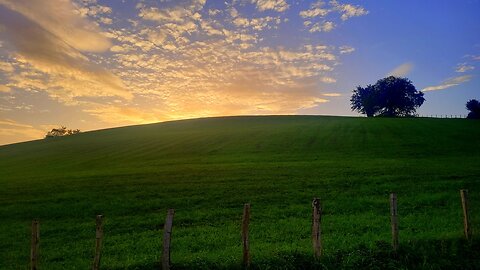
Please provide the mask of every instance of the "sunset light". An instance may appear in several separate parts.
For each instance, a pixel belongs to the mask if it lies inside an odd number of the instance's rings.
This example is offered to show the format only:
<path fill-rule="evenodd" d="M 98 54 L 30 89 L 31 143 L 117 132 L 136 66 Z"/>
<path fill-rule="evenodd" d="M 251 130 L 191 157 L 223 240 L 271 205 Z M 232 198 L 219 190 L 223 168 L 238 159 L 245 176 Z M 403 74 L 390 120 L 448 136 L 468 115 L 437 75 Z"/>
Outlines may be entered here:
<path fill-rule="evenodd" d="M 445 114 L 466 115 L 465 102 L 471 98 L 478 98 L 480 84 L 477 78 L 480 49 L 479 1 L 335 1 L 238 0 L 228 1 L 186 0 L 141 1 L 93 0 L 0 0 L 0 145 L 42 138 L 49 129 L 62 125 L 87 130 L 189 118 L 236 115 L 307 114 L 352 115 L 349 104 L 351 92 L 356 86 L 371 83 L 384 76 L 392 75 L 410 78 L 418 89 L 425 91 L 427 102 L 419 111 L 420 115 Z"/>

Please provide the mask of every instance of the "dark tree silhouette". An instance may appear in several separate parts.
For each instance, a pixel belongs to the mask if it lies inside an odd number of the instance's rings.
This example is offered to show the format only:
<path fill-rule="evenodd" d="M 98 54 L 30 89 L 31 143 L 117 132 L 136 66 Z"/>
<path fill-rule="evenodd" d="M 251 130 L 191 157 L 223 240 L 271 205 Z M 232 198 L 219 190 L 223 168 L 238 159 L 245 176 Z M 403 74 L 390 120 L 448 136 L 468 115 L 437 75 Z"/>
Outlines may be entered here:
<path fill-rule="evenodd" d="M 405 116 L 411 116 L 415 114 L 417 108 L 421 106 L 425 100 L 423 96 L 423 92 L 417 90 L 414 86 L 411 81 L 406 78 L 400 78 L 391 76 L 386 78 L 378 80 L 375 85 L 368 85 L 366 88 L 358 87 L 354 90 L 351 100 L 352 110 L 355 110 L 370 117 L 375 116 L 386 116 L 390 117 Z"/>
<path fill-rule="evenodd" d="M 378 96 L 375 91 L 375 87 L 372 85 L 368 85 L 364 88 L 359 85 L 353 92 L 351 99 L 351 109 L 367 115 L 367 117 L 372 117 L 376 115 L 380 109 L 379 105 L 377 100 Z"/>
<path fill-rule="evenodd" d="M 479 101 L 475 99 L 470 99 L 466 104 L 466 109 L 470 111 L 467 117 L 467 118 L 472 119 L 480 119 L 480 103 Z"/>

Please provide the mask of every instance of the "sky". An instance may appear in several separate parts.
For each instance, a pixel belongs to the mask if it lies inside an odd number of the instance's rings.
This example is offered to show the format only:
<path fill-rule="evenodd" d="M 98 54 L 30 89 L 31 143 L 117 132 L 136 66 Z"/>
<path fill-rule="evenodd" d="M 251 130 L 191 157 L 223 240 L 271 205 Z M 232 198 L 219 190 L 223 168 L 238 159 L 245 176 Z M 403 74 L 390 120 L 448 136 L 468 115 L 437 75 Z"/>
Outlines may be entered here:
<path fill-rule="evenodd" d="M 480 99 L 480 0 L 364 0 L 224 0 L 0 0 L 0 145 L 43 138 L 47 131 L 61 125 L 84 131 L 113 127 L 210 116 L 290 114 L 359 115 L 350 109 L 350 95 L 356 86 L 364 86 L 390 75 L 409 78 L 419 91 L 424 91 L 426 101 L 418 111 L 419 115 L 466 115 L 465 103 L 470 99 Z"/>

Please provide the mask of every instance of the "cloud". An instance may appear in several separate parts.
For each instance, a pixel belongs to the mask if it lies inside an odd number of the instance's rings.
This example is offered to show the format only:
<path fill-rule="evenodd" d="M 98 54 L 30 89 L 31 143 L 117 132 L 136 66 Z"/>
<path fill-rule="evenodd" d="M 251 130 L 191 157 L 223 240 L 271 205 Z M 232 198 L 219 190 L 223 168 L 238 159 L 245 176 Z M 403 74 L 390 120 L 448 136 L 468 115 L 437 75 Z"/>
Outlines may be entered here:
<path fill-rule="evenodd" d="M 324 76 L 326 77 L 321 77 L 320 79 L 322 82 L 330 84 L 331 83 L 335 83 L 336 81 L 336 79 L 330 77 Z"/>
<path fill-rule="evenodd" d="M 343 95 L 339 93 L 325 93 L 321 95 L 324 95 L 322 96 L 333 97 L 339 97 Z"/>
<path fill-rule="evenodd" d="M 285 0 L 251 0 L 252 3 L 256 5 L 256 6 L 259 11 L 272 10 L 279 12 L 283 12 L 287 10 L 289 6 Z"/>
<path fill-rule="evenodd" d="M 316 32 L 328 32 L 332 31 L 335 27 L 335 25 L 334 23 L 330 21 L 325 21 L 327 22 L 319 23 L 315 23 L 309 30 L 309 32 L 313 33 Z"/>
<path fill-rule="evenodd" d="M 14 71 L 14 68 L 11 63 L 5 62 L 0 61 L 0 71 L 7 73 L 10 73 Z"/>
<path fill-rule="evenodd" d="M 11 90 L 8 86 L 4 85 L 0 85 L 0 93 L 7 93 L 11 92 Z"/>
<path fill-rule="evenodd" d="M 223 37 L 210 37 L 209 42 L 199 41 L 176 47 L 174 51 L 167 52 L 162 49 L 154 48 L 156 54 L 116 55 L 113 60 L 118 61 L 118 66 L 128 68 L 123 79 L 132 86 L 137 94 L 146 98 L 155 104 L 156 114 L 148 116 L 142 115 L 141 119 L 157 118 L 167 120 L 194 117 L 245 114 L 266 114 L 281 113 L 292 114 L 303 108 L 310 108 L 329 101 L 316 91 L 318 83 L 335 83 L 335 79 L 328 76 L 328 72 L 332 71 L 336 57 L 332 52 L 336 48 L 329 46 L 312 46 L 293 49 L 262 47 L 252 47 L 246 50 L 241 46 L 256 42 L 255 36 L 224 30 Z M 88 112 L 94 116 L 121 120 L 117 115 L 123 115 L 117 110 L 110 108 Z M 169 62 L 166 57 L 176 59 Z"/>
<path fill-rule="evenodd" d="M 280 24 L 282 22 L 281 21 L 280 17 L 273 17 L 269 16 L 265 17 L 253 18 L 250 19 L 238 16 L 233 20 L 233 24 L 237 26 L 237 27 L 241 27 L 245 28 L 250 27 L 252 30 L 261 31 L 265 29 L 270 29 L 275 28 L 275 26 Z"/>
<path fill-rule="evenodd" d="M 461 63 L 460 65 L 459 63 L 455 69 L 455 72 L 459 73 L 463 73 L 471 70 L 474 70 L 475 67 L 466 63 Z"/>
<path fill-rule="evenodd" d="M 109 25 L 113 23 L 113 20 L 111 18 L 101 17 L 100 20 L 103 24 L 107 24 Z"/>
<path fill-rule="evenodd" d="M 307 10 L 302 11 L 298 14 L 302 17 L 305 18 L 319 17 L 323 17 L 327 15 L 330 11 L 330 10 L 322 8 L 320 8 L 316 7 L 318 8 L 314 8 Z"/>
<path fill-rule="evenodd" d="M 42 138 L 45 135 L 46 131 L 36 128 L 30 125 L 17 122 L 13 120 L 7 119 L 0 119 L 0 145 L 3 145 L 17 142 Z"/>
<path fill-rule="evenodd" d="M 12 73 L 8 76 L 11 87 L 22 88 L 28 81 L 27 75 L 34 71 L 43 73 L 42 81 L 44 85 L 40 89 L 47 91 L 51 96 L 70 103 L 73 98 L 81 96 L 118 96 L 129 99 L 134 96 L 126 89 L 121 80 L 110 72 L 90 62 L 89 58 L 75 48 L 90 51 L 95 51 L 106 48 L 104 43 L 98 44 L 98 33 L 90 33 L 90 29 L 80 29 L 72 30 L 72 38 L 64 37 L 63 30 L 47 29 L 42 26 L 50 27 L 51 22 L 44 13 L 48 12 L 41 7 L 39 13 L 35 15 L 23 1 L 12 3 L 1 0 L 3 5 L 11 9 L 7 9 L 0 5 L 0 24 L 5 26 L 5 34 L 8 42 L 12 44 L 15 49 L 15 60 L 22 72 Z M 62 18 L 80 27 L 88 24 L 77 18 L 68 20 L 67 15 L 78 16 L 64 10 L 68 6 L 62 0 L 59 4 L 59 15 L 52 14 L 52 18 L 58 16 L 58 20 Z M 83 34 L 85 39 L 92 38 L 90 42 L 84 40 L 73 46 L 68 43 L 80 38 L 78 33 Z M 35 22 L 15 10 L 23 12 L 36 20 Z M 37 85 L 41 86 L 40 79 L 37 77 Z M 49 1 L 47 6 L 56 1 Z M 33 9 L 38 4 L 32 4 Z M 65 26 L 66 30 L 72 26 Z"/>
<path fill-rule="evenodd" d="M 470 81 L 472 77 L 471 75 L 463 75 L 465 76 L 460 76 L 452 78 L 450 78 L 446 80 L 439 85 L 431 86 L 430 86 L 427 87 L 421 90 L 424 91 L 424 92 L 431 91 L 441 90 L 460 85 L 461 84 Z"/>
<path fill-rule="evenodd" d="M 361 16 L 366 15 L 369 13 L 367 10 L 360 6 L 356 6 L 349 4 L 340 4 L 338 1 L 334 0 L 329 2 L 334 8 L 334 10 L 336 10 L 342 13 L 341 18 L 344 21 L 349 19 L 349 18 Z"/>
<path fill-rule="evenodd" d="M 75 12 L 76 8 L 69 0 L 29 1 L 31 0 L 0 0 L 0 4 L 13 11 L 20 13 L 31 21 L 74 48 L 81 51 L 98 52 L 106 51 L 110 46 L 110 42 L 107 38 L 100 34 L 100 29 L 95 24 L 88 21 Z"/>
<path fill-rule="evenodd" d="M 99 5 L 97 4 L 93 4 L 93 5 L 81 7 L 76 10 L 82 17 L 90 16 L 95 17 L 99 15 L 107 14 L 111 14 L 112 13 L 112 9 L 110 7 L 106 6 Z"/>
<path fill-rule="evenodd" d="M 349 54 L 355 51 L 355 48 L 348 46 L 341 46 L 340 48 L 339 46 L 340 54 Z"/>
<path fill-rule="evenodd" d="M 192 0 L 186 1 L 182 0 L 180 1 L 176 1 L 176 5 L 172 7 L 164 8 L 160 9 L 156 7 L 147 7 L 143 5 L 139 5 L 138 8 L 140 11 L 139 16 L 145 20 L 155 21 L 160 22 L 172 22 L 179 23 L 184 22 L 193 18 L 198 18 L 199 14 L 197 12 L 201 10 L 204 6 L 207 0 Z"/>
<path fill-rule="evenodd" d="M 299 11 L 299 16 L 307 20 L 303 23 L 308 29 L 309 27 L 309 32 L 313 33 L 318 32 L 328 32 L 334 29 L 335 25 L 334 19 L 338 20 L 338 16 L 343 22 L 353 17 L 356 17 L 366 15 L 369 13 L 366 9 L 360 6 L 356 6 L 351 4 L 342 4 L 335 0 L 329 1 L 327 5 L 323 0 L 318 0 L 310 5 L 310 9 Z M 318 20 L 319 19 L 321 20 L 318 22 L 311 22 L 317 20 Z M 326 19 L 328 15 L 328 21 Z"/>
<path fill-rule="evenodd" d="M 414 66 L 413 63 L 409 62 L 402 64 L 397 67 L 388 73 L 387 76 L 404 77 L 410 73 Z"/>
<path fill-rule="evenodd" d="M 135 19 L 118 17 L 119 11 L 106 8 L 92 8 L 96 1 L 77 1 L 79 8 L 77 15 L 83 20 L 94 22 L 106 28 L 101 35 L 110 40 L 111 44 L 107 51 L 100 53 L 88 53 L 74 47 L 55 34 L 48 31 L 41 25 L 9 10 L 0 12 L 12 18 L 0 18 L 7 27 L 8 41 L 15 50 L 6 61 L 11 62 L 14 70 L 6 85 L 12 88 L 14 94 L 34 95 L 47 92 L 50 98 L 75 107 L 71 109 L 100 120 L 104 124 L 121 125 L 153 122 L 191 117 L 248 114 L 293 114 L 304 108 L 312 108 L 328 101 L 337 93 L 323 93 L 324 87 L 337 81 L 332 74 L 338 64 L 338 55 L 351 52 L 353 48 L 344 46 L 338 48 L 315 42 L 308 45 L 294 44 L 285 47 L 268 39 L 274 38 L 259 32 L 268 29 L 275 29 L 286 20 L 283 14 L 277 16 L 243 17 L 244 8 L 255 9 L 259 11 L 284 12 L 286 1 L 263 1 L 239 0 L 222 11 L 205 8 L 205 1 L 185 0 L 169 1 L 144 1 L 136 6 Z M 329 20 L 315 21 L 323 31 L 330 31 L 340 19 L 341 13 L 331 11 L 337 16 L 335 22 Z M 101 19 L 106 14 L 112 17 L 112 25 L 104 25 Z M 17 27 L 21 23 L 27 27 Z"/>

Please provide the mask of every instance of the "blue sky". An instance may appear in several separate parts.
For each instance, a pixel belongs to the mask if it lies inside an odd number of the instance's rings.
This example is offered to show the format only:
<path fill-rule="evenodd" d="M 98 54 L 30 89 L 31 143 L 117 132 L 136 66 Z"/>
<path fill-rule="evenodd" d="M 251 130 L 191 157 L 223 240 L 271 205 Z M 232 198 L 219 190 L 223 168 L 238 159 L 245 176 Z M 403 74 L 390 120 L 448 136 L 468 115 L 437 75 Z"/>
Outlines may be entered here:
<path fill-rule="evenodd" d="M 46 131 L 59 125 L 86 130 L 187 118 L 230 115 L 275 114 L 305 114 L 358 115 L 351 111 L 349 101 L 351 92 L 356 86 L 369 84 L 389 75 L 408 77 L 419 90 L 425 91 L 426 103 L 417 111 L 423 115 L 466 115 L 465 102 L 473 98 L 480 99 L 480 82 L 478 78 L 480 65 L 480 0 L 455 1 L 373 0 L 366 1 L 236 0 L 223 1 L 203 0 L 157 0 L 153 1 L 113 0 L 52 0 L 48 1 L 0 0 L 0 144 L 42 138 Z"/>

